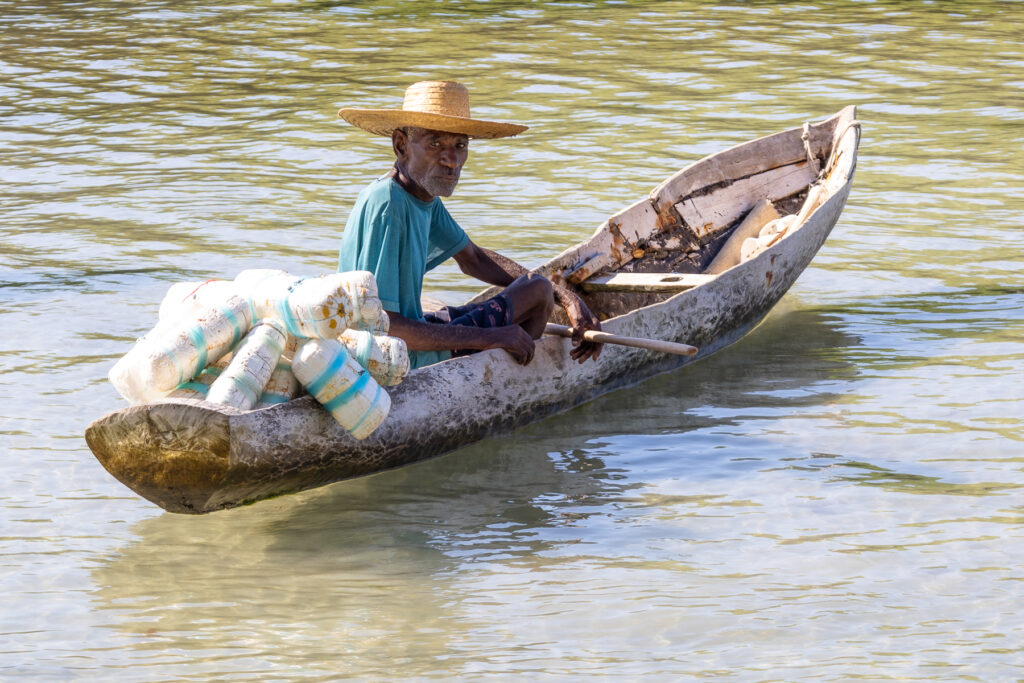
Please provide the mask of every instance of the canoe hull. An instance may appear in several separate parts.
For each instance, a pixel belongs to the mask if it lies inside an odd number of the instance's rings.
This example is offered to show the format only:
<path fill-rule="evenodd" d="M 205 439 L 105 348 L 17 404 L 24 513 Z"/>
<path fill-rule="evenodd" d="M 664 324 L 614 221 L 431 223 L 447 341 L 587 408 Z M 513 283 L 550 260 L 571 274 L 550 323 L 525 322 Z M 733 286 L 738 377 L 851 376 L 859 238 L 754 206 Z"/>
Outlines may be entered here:
<path fill-rule="evenodd" d="M 570 340 L 552 336 L 538 340 L 533 363 L 522 368 L 504 351 L 491 350 L 417 370 L 390 391 L 392 403 L 390 417 L 363 442 L 353 438 L 309 396 L 263 410 L 244 412 L 187 399 L 169 400 L 123 409 L 94 422 L 85 433 L 89 446 L 108 472 L 140 495 L 172 512 L 205 513 L 415 463 L 564 411 L 609 392 L 699 360 L 737 341 L 755 327 L 782 297 L 813 258 L 836 223 L 849 195 L 857 147 L 851 142 L 852 152 L 828 179 L 829 197 L 799 228 L 755 258 L 726 271 L 708 283 L 606 321 L 603 329 L 616 334 L 669 340 L 695 345 L 701 350 L 692 358 L 606 344 L 598 361 L 576 364 L 569 358 Z"/>

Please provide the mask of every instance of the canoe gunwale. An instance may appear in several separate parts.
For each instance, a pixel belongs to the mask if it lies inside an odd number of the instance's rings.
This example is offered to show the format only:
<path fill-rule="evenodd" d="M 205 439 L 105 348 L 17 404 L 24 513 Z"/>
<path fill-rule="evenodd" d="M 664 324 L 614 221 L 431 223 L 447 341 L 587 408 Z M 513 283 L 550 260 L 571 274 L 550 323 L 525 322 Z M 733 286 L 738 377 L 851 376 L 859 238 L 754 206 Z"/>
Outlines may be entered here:
<path fill-rule="evenodd" d="M 505 432 L 574 407 L 597 396 L 701 359 L 735 342 L 759 323 L 807 266 L 836 223 L 850 192 L 859 138 L 847 143 L 848 124 L 832 142 L 830 153 L 843 145 L 853 153 L 839 155 L 834 169 L 821 181 L 829 195 L 797 228 L 755 258 L 726 270 L 707 282 L 603 321 L 603 328 L 612 333 L 688 343 L 701 348 L 695 357 L 669 356 L 648 351 L 606 345 L 599 361 L 579 365 L 569 359 L 570 340 L 552 336 L 537 340 L 534 362 L 524 368 L 499 349 L 487 351 L 411 371 L 400 386 L 386 388 L 392 400 L 391 417 L 364 441 L 357 441 L 309 396 L 266 408 L 244 412 L 191 399 L 170 399 L 117 410 L 93 422 L 86 431 L 87 442 L 102 465 L 118 480 L 166 510 L 183 513 L 205 513 L 401 466 L 447 453 L 477 440 Z M 601 234 L 600 227 L 589 240 L 570 248 L 535 270 L 556 280 Z M 855 108 L 848 107 L 826 121 L 834 134 L 841 121 L 854 121 Z M 653 190 L 651 196 L 688 170 L 719 155 L 712 155 L 678 172 Z M 182 424 L 187 437 L 181 443 L 201 445 L 192 450 L 174 444 Z M 214 445 L 202 452 L 203 437 Z M 736 151 L 758 140 L 725 150 Z"/>
<path fill-rule="evenodd" d="M 756 175 L 809 160 L 803 139 L 804 127 L 795 127 L 738 144 L 694 162 L 674 173 L 654 188 L 647 196 L 608 218 L 587 240 L 566 250 L 536 271 L 557 283 L 572 287 L 595 273 L 619 269 L 632 260 L 634 250 L 649 241 L 678 242 L 678 246 L 700 249 L 707 238 L 701 238 L 699 226 L 688 225 L 676 208 L 680 203 L 712 193 L 717 187 L 730 185 Z M 815 156 L 827 157 L 835 143 L 834 134 L 841 121 L 853 119 L 855 107 L 849 106 L 820 122 L 807 124 L 809 146 Z M 479 301 L 494 293 L 493 287 L 472 300 Z"/>

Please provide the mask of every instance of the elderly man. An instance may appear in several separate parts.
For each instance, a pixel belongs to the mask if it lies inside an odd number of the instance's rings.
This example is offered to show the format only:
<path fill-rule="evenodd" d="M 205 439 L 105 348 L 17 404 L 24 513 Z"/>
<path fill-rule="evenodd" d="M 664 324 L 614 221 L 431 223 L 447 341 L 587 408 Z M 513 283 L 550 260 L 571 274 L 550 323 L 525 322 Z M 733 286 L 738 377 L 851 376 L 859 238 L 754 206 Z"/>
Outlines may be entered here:
<path fill-rule="evenodd" d="M 564 308 L 577 334 L 570 356 L 580 362 L 599 356 L 600 346 L 582 340 L 582 329 L 600 329 L 600 323 L 578 296 L 500 255 L 476 245 L 451 217 L 439 198 L 452 195 L 468 156 L 469 139 L 507 137 L 526 130 L 526 126 L 478 120 L 470 117 L 468 91 L 462 84 L 448 81 L 425 81 L 408 87 L 402 110 L 341 109 L 338 115 L 352 124 L 376 134 L 391 136 L 396 161 L 391 170 L 360 193 L 343 233 L 339 257 L 338 271 L 370 270 L 376 277 L 380 299 L 390 318 L 390 333 L 406 341 L 413 367 L 420 367 L 458 355 L 491 348 L 503 348 L 524 366 L 533 358 L 534 340 L 540 337 L 556 302 Z M 449 307 L 424 315 L 420 301 L 424 274 L 449 258 L 454 258 L 463 273 L 505 289 L 484 303 Z"/>

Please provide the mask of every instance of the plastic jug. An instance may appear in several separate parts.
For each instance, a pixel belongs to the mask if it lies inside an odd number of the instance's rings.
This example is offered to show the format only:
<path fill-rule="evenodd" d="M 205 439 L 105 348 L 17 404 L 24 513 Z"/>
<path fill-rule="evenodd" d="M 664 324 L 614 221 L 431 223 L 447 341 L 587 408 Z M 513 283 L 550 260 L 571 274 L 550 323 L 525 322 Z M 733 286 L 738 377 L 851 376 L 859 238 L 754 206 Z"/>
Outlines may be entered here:
<path fill-rule="evenodd" d="M 213 403 L 228 405 L 240 410 L 250 410 L 256 405 L 278 363 L 283 352 L 286 341 L 286 334 L 279 323 L 274 320 L 265 320 L 256 324 L 233 352 L 233 358 L 227 367 L 209 388 L 206 400 Z"/>
<path fill-rule="evenodd" d="M 220 359 L 247 333 L 252 323 L 249 301 L 237 295 L 231 295 L 222 305 L 204 309 L 194 317 L 185 317 L 169 323 L 160 325 L 144 337 L 123 357 L 117 362 L 108 375 L 111 382 L 124 397 L 133 402 L 142 402 L 156 400 L 165 396 L 184 382 L 191 380 L 207 365 Z"/>
<path fill-rule="evenodd" d="M 294 374 L 307 391 L 323 405 L 339 423 L 357 439 L 363 439 L 374 431 L 385 419 L 390 409 L 390 395 L 349 354 L 340 341 L 333 339 L 311 339 L 301 344 L 292 363 Z"/>
<path fill-rule="evenodd" d="M 376 283 L 371 273 L 362 270 L 305 278 L 285 274 L 269 275 L 256 281 L 250 292 L 256 316 L 260 318 L 277 318 L 283 322 L 287 331 L 296 337 L 309 338 L 335 338 L 345 329 L 353 327 L 371 327 L 384 315 L 377 294 Z M 244 283 L 250 278 L 242 278 Z"/>
<path fill-rule="evenodd" d="M 363 367 L 368 370 L 373 378 L 382 386 L 393 386 L 399 384 L 409 372 L 410 362 L 405 342 L 399 338 L 373 334 L 367 330 L 348 329 L 342 333 L 339 339 L 351 356 Z"/>

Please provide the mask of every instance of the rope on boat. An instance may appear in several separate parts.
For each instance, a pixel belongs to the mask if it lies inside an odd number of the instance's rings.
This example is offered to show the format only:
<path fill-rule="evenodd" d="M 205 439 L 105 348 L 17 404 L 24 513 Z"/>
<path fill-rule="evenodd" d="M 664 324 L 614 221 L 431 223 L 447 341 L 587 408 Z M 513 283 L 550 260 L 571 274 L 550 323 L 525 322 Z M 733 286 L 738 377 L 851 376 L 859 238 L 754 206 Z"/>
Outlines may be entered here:
<path fill-rule="evenodd" d="M 855 128 L 857 137 L 855 149 L 859 147 L 861 136 L 861 122 L 855 119 L 848 122 L 833 135 L 833 144 L 825 167 L 821 168 L 817 158 L 813 153 L 810 144 L 810 122 L 804 122 L 801 136 L 808 162 L 816 175 L 815 180 L 808 186 L 806 199 L 798 215 L 797 223 L 806 219 L 817 207 L 822 201 L 827 192 L 824 183 L 834 170 L 839 158 L 839 149 L 841 140 L 851 128 Z M 771 239 L 772 240 L 761 249 L 769 247 L 781 238 L 786 233 L 785 228 Z"/>
<path fill-rule="evenodd" d="M 808 162 L 813 170 L 816 177 L 821 178 L 821 169 L 817 158 L 813 153 L 810 144 L 810 131 L 811 125 L 809 121 L 803 123 L 803 131 L 801 137 Z"/>
<path fill-rule="evenodd" d="M 859 147 L 861 136 L 861 122 L 855 119 L 850 121 L 833 137 L 834 143 L 829 159 L 825 167 L 819 174 L 819 182 L 830 175 L 834 168 L 838 160 L 839 143 L 847 132 L 852 128 L 856 129 L 857 139 L 855 149 Z"/>

